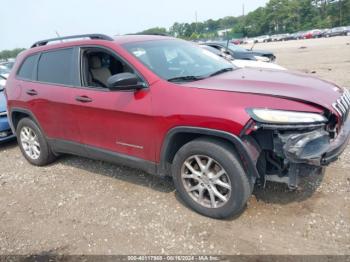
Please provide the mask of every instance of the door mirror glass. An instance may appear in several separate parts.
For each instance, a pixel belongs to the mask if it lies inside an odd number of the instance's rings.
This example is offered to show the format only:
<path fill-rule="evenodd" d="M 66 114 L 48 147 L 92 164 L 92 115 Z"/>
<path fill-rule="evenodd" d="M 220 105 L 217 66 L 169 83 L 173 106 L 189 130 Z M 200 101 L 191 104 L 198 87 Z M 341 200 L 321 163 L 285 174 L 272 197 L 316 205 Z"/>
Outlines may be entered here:
<path fill-rule="evenodd" d="M 108 84 L 108 88 L 111 90 L 135 90 L 140 89 L 144 87 L 144 84 L 139 82 L 139 81 L 138 77 L 134 74 L 130 73 L 119 73 L 108 78 L 107 82 Z"/>

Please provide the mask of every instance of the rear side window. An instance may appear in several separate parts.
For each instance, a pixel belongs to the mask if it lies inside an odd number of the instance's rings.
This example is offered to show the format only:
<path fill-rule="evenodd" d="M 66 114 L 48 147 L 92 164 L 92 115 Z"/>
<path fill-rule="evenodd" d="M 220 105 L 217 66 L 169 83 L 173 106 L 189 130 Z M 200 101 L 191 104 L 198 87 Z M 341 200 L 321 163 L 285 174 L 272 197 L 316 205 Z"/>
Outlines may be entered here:
<path fill-rule="evenodd" d="M 30 56 L 25 59 L 18 72 L 18 76 L 23 79 L 31 80 L 35 80 L 35 73 L 34 75 L 35 64 L 37 60 L 38 55 L 33 55 L 31 56 Z"/>
<path fill-rule="evenodd" d="M 74 60 L 73 49 L 71 48 L 69 49 L 65 49 L 47 52 L 42 54 L 39 61 L 38 66 L 38 81 L 42 82 L 58 84 L 69 85 L 74 85 Z"/>

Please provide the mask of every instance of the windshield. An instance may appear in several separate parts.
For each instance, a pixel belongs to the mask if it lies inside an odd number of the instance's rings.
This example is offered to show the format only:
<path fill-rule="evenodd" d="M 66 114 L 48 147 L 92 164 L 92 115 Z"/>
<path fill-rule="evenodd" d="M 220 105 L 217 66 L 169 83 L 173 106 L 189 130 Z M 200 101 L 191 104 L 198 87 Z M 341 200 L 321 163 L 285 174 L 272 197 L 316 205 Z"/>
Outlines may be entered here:
<path fill-rule="evenodd" d="M 192 81 L 208 77 L 224 70 L 233 69 L 232 64 L 212 53 L 186 41 L 176 40 L 162 40 L 160 41 L 152 41 L 132 43 L 124 45 L 126 49 L 145 65 L 156 74 L 162 78 L 169 81 L 177 79 L 180 81 Z"/>

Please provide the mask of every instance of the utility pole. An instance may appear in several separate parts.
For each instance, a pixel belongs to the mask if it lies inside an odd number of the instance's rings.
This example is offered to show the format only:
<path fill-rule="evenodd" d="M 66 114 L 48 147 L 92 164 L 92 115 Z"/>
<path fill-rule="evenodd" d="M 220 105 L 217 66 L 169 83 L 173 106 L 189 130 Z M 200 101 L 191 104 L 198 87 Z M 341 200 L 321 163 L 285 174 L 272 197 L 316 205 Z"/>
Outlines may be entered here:
<path fill-rule="evenodd" d="M 242 17 L 244 18 L 245 14 L 245 4 L 243 1 L 242 8 Z M 245 20 L 244 22 L 245 19 L 243 19 L 243 30 L 244 32 L 241 33 L 243 34 L 241 35 L 246 36 L 245 33 Z"/>
<path fill-rule="evenodd" d="M 342 0 L 339 0 L 339 26 L 342 26 Z"/>
<path fill-rule="evenodd" d="M 196 10 L 195 12 L 195 33 L 197 34 L 198 33 L 197 30 L 198 18 L 198 14 Z"/>

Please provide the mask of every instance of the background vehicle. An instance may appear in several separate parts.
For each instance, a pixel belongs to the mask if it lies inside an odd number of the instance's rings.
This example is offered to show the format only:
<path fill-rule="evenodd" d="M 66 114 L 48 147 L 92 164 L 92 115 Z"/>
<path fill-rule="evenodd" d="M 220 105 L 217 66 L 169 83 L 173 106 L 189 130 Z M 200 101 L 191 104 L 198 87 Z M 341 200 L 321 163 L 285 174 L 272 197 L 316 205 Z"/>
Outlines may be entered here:
<path fill-rule="evenodd" d="M 293 35 L 294 40 L 297 40 L 304 39 L 304 36 L 306 32 L 302 31 L 298 32 L 294 34 Z"/>
<path fill-rule="evenodd" d="M 289 37 L 289 34 L 275 34 L 277 35 L 272 35 L 271 37 L 271 41 L 283 41 Z"/>
<path fill-rule="evenodd" d="M 305 38 L 303 39 L 307 39 L 318 38 L 322 37 L 324 32 L 323 31 L 318 29 L 313 29 L 315 30 L 311 30 L 305 33 L 303 37 Z"/>
<path fill-rule="evenodd" d="M 328 31 L 325 35 L 326 37 L 343 36 L 347 35 L 347 28 L 345 27 L 335 27 L 337 28 L 333 28 Z"/>
<path fill-rule="evenodd" d="M 6 81 L 6 79 L 4 76 L 0 75 L 0 142 L 8 141 L 9 140 L 14 139 L 15 136 L 13 134 L 11 130 L 8 122 L 6 106 L 6 101 L 4 93 L 4 89 Z"/>
<path fill-rule="evenodd" d="M 262 43 L 269 42 L 271 41 L 271 37 L 268 35 L 264 35 L 262 36 L 256 37 L 255 39 L 255 43 Z"/>
<path fill-rule="evenodd" d="M 4 63 L 0 63 L 0 75 L 5 76 L 3 77 L 7 78 L 14 64 L 14 62 L 2 62 Z"/>
<path fill-rule="evenodd" d="M 224 58 L 229 61 L 235 66 L 239 68 L 246 68 L 244 67 L 253 68 L 273 69 L 276 70 L 286 70 L 285 68 L 274 63 L 270 63 L 266 62 L 249 60 L 244 60 L 234 59 L 231 55 L 226 52 L 217 49 L 206 45 L 201 45 L 199 46 L 219 56 Z"/>
<path fill-rule="evenodd" d="M 171 174 L 179 195 L 192 209 L 204 215 L 215 218 L 225 218 L 241 213 L 256 183 L 264 184 L 266 180 L 287 183 L 291 189 L 297 188 L 299 175 L 309 173 L 336 160 L 346 147 L 350 137 L 350 93 L 328 82 L 305 75 L 278 70 L 236 69 L 229 62 L 192 43 L 167 37 L 153 36 L 123 36 L 113 39 L 107 36 L 94 34 L 39 41 L 19 56 L 7 82 L 6 91 L 11 127 L 16 132 L 20 148 L 25 158 L 34 165 L 41 166 L 52 162 L 57 154 L 64 153 L 74 154 L 123 164 L 162 176 Z M 52 41 L 82 38 L 84 40 L 48 44 Z"/>
<path fill-rule="evenodd" d="M 233 39 L 232 38 L 231 43 L 237 45 L 243 44 L 244 41 L 241 39 Z"/>
<path fill-rule="evenodd" d="M 248 50 L 242 47 L 232 44 L 231 43 L 227 44 L 227 42 L 210 42 L 208 43 L 204 43 L 204 45 L 210 46 L 217 49 L 223 51 L 221 52 L 226 52 L 236 59 L 245 60 L 249 60 L 267 62 L 271 62 L 275 60 L 276 58 L 272 52 L 261 50 Z"/>

